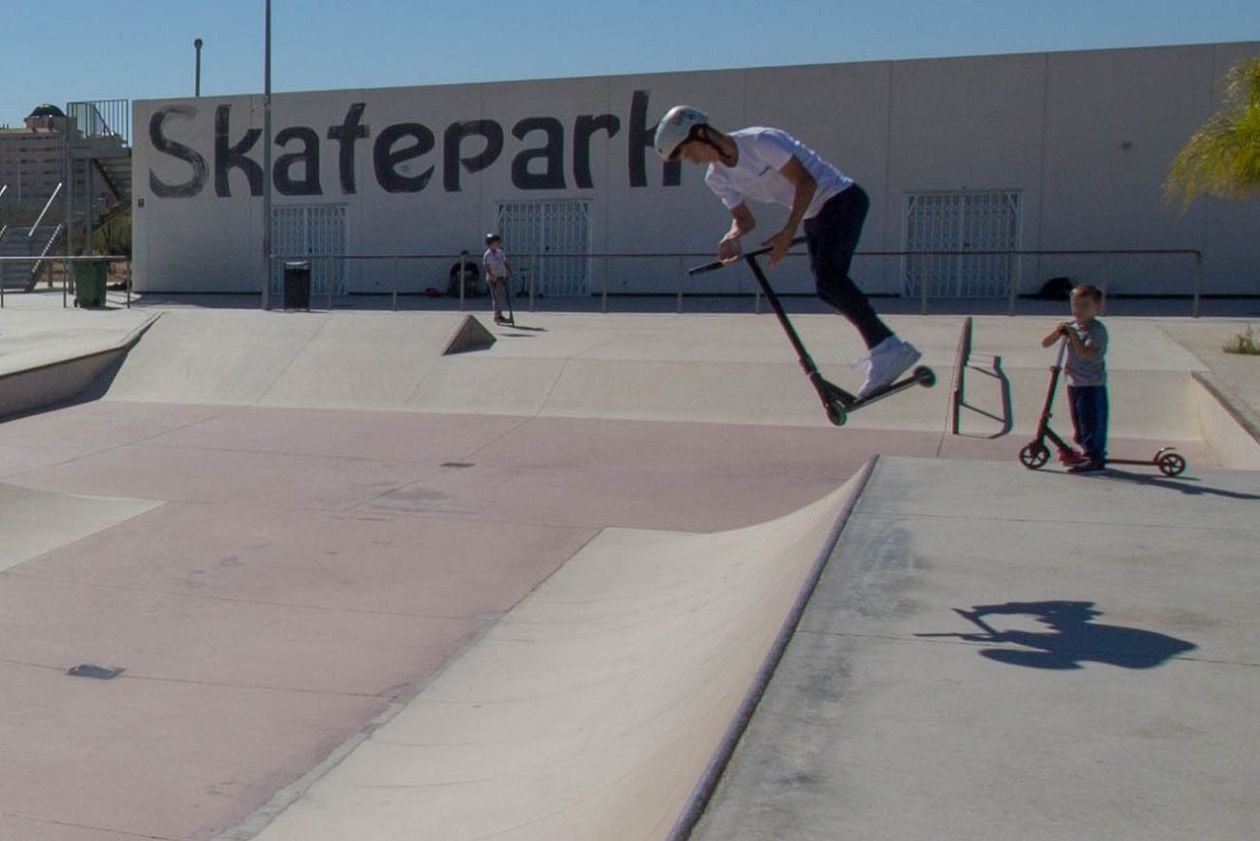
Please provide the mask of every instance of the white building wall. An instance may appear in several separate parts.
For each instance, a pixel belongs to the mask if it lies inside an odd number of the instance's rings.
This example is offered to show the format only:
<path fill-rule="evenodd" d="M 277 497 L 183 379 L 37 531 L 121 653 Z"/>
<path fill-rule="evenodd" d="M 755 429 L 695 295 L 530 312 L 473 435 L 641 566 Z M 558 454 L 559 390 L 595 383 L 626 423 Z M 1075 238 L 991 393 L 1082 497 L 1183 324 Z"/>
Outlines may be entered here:
<path fill-rule="evenodd" d="M 1161 190 L 1172 156 L 1219 103 L 1217 81 L 1238 58 L 1260 54 L 1260 43 L 826 65 L 471 85 L 313 92 L 273 96 L 273 130 L 310 128 L 318 138 L 320 196 L 273 195 L 275 207 L 311 203 L 344 205 L 348 211 L 349 252 L 358 254 L 481 252 L 481 235 L 494 227 L 497 201 L 583 198 L 591 203 L 592 252 L 709 254 L 730 219 L 693 167 L 684 167 L 679 185 L 663 185 L 664 167 L 651 150 L 632 144 L 671 105 L 683 101 L 706 109 L 717 126 L 772 125 L 791 131 L 865 185 L 873 200 L 861 250 L 897 250 L 903 247 L 906 194 L 924 191 L 1019 190 L 1022 209 L 1021 246 L 1028 249 L 1199 248 L 1204 252 L 1206 292 L 1260 294 L 1260 202 L 1199 201 L 1185 214 L 1163 202 Z M 263 124 L 261 96 L 135 102 L 135 279 L 140 291 L 257 291 L 261 275 L 261 205 L 240 169 L 227 173 L 230 197 L 216 192 L 215 115 L 219 107 L 230 107 L 229 145 Z M 1170 294 L 1190 292 L 1193 264 L 1187 257 L 1114 258 L 1110 264 L 1111 292 Z M 606 281 L 612 293 L 674 292 L 681 268 L 698 257 L 593 262 L 589 290 L 596 294 Z M 513 183 L 513 159 L 545 145 L 545 131 L 513 137 L 513 126 L 531 117 L 553 117 L 563 126 L 562 189 L 522 189 Z M 377 180 L 373 150 L 386 127 L 419 122 L 432 133 L 432 149 L 392 167 L 400 178 L 433 173 L 420 192 L 387 192 Z M 503 129 L 503 152 L 479 173 L 458 169 L 458 191 L 447 180 L 445 133 L 453 123 L 492 119 Z M 155 114 L 174 108 L 161 127 L 165 138 L 191 148 L 207 162 L 205 184 L 188 197 L 160 196 L 149 180 L 187 186 L 194 168 L 184 159 L 156 150 L 150 135 Z M 1055 274 L 1100 281 L 1101 258 L 1042 257 L 1021 260 L 1021 291 L 1033 291 Z M 898 294 L 902 287 L 900 258 L 859 257 L 853 274 L 870 293 Z M 575 183 L 575 127 L 581 115 L 613 115 L 619 130 L 594 132 L 589 143 L 590 189 Z M 357 102 L 367 134 L 353 144 L 354 193 L 342 189 L 341 142 L 329 137 Z M 688 282 L 690 291 L 728 292 L 752 289 L 746 272 L 726 272 Z M 441 285 L 446 260 L 402 271 L 403 292 Z M 378 263 L 351 274 L 352 290 L 389 292 L 393 274 Z M 786 292 L 812 288 L 803 260 L 796 260 L 777 277 Z M 761 233 L 772 234 L 786 215 L 780 208 L 757 207 Z M 273 148 L 275 161 L 304 147 L 292 139 Z M 632 170 L 639 159 L 645 163 L 646 186 L 632 186 Z M 484 141 L 470 137 L 460 148 L 465 157 L 480 151 Z M 632 111 L 636 94 L 649 102 L 637 127 Z M 284 170 L 300 179 L 306 169 L 300 164 Z M 261 161 L 258 142 L 246 154 Z"/>

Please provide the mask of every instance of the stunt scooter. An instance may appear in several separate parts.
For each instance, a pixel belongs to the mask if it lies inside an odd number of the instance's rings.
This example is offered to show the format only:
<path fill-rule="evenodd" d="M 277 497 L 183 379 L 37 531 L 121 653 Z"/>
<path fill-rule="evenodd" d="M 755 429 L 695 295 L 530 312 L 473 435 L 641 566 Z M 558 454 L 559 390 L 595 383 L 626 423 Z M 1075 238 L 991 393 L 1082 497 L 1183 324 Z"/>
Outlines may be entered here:
<path fill-rule="evenodd" d="M 509 275 L 499 282 L 490 281 L 492 295 L 499 311 L 501 318 L 498 323 L 516 327 L 512 303 L 511 282 L 511 276 Z M 506 308 L 506 318 L 501 316 Z"/>
<path fill-rule="evenodd" d="M 1036 438 L 1020 450 L 1019 459 L 1024 466 L 1030 469 L 1039 469 L 1048 462 L 1051 453 L 1045 442 L 1047 438 L 1057 447 L 1059 462 L 1068 463 L 1075 450 L 1050 427 L 1051 410 L 1066 352 L 1068 339 L 1064 338 L 1060 343 L 1055 364 L 1050 368 L 1051 374 L 1049 387 L 1037 429 Z M 1107 459 L 1107 464 L 1122 464 L 1154 466 L 1169 477 L 1175 477 L 1184 472 L 1187 466 L 1187 460 L 1172 447 L 1161 447 L 1150 460 Z"/>
<path fill-rule="evenodd" d="M 929 367 L 917 366 L 909 376 L 894 382 L 862 399 L 828 381 L 822 376 L 790 321 L 756 258 L 771 252 L 773 248 L 765 247 L 743 255 L 742 259 L 748 263 L 763 293 L 768 300 L 787 336 L 796 351 L 800 365 L 817 392 L 830 422 L 838 427 L 844 425 L 848 414 L 916 385 L 930 387 L 935 384 L 935 374 Z M 728 263 L 719 260 L 690 269 L 688 274 L 693 276 L 724 268 Z M 797 237 L 791 244 L 796 245 L 806 242 L 804 237 Z"/>

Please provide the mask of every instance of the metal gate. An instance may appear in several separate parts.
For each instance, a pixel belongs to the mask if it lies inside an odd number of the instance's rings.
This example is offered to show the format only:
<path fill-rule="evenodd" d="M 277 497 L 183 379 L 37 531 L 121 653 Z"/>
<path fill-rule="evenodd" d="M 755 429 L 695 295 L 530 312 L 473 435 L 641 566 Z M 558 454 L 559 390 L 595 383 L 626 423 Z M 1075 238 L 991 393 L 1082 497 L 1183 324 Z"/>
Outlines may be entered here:
<path fill-rule="evenodd" d="M 314 258 L 344 255 L 346 251 L 346 207 L 338 205 L 308 205 L 304 206 L 278 207 L 272 209 L 272 252 L 283 257 L 308 256 Z M 341 259 L 311 259 L 311 297 L 328 296 L 330 288 L 333 295 L 345 295 L 347 291 L 347 272 L 346 261 Z M 273 263 L 271 278 L 273 295 L 283 295 L 283 259 Z"/>
<path fill-rule="evenodd" d="M 510 255 L 520 283 L 529 284 L 531 275 L 538 293 L 554 295 L 588 295 L 589 258 L 584 256 L 551 257 L 547 254 L 586 255 L 590 250 L 590 202 L 578 200 L 543 201 L 500 202 L 498 206 L 498 233 L 502 236 L 504 247 Z"/>
<path fill-rule="evenodd" d="M 1019 247 L 1020 221 L 1020 193 L 1015 191 L 907 194 L 904 251 L 981 251 L 1014 250 Z M 903 292 L 906 296 L 921 297 L 925 283 L 929 297 L 997 297 L 1009 294 L 1010 285 L 1017 282 L 1018 260 L 1012 255 L 959 255 L 919 256 L 907 255 L 904 259 Z"/>

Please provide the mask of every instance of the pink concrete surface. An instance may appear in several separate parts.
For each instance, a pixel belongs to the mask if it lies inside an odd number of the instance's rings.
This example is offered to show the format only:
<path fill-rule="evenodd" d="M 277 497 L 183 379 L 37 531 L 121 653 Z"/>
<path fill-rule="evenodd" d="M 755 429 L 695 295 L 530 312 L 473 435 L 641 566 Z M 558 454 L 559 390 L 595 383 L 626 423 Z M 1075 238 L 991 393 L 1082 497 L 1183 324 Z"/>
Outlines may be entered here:
<path fill-rule="evenodd" d="M 158 508 L 0 572 L 0 841 L 99 841 L 136 838 L 207 839 L 235 825 L 425 683 L 607 525 L 690 531 L 720 531 L 780 517 L 838 487 L 874 452 L 1011 460 L 1024 440 L 955 439 L 936 434 L 760 426 L 149 404 L 114 401 L 85 404 L 0 424 L 0 481 L 47 491 L 163 501 Z M 83 661 L 127 668 L 110 683 L 67 677 L 64 670 Z"/>

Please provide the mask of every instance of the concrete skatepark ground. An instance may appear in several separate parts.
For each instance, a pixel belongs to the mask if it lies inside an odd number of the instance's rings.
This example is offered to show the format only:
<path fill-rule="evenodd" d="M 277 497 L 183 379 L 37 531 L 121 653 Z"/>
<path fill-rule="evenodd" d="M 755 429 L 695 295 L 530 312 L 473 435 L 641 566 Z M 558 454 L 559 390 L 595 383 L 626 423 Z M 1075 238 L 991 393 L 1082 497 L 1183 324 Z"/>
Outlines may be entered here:
<path fill-rule="evenodd" d="M 1172 443 L 1191 460 L 1184 478 L 1132 466 L 1095 479 L 1024 470 L 1013 457 L 1034 427 L 1049 360 L 1037 344 L 1052 318 L 977 319 L 977 360 L 997 355 L 1012 386 L 1013 432 L 975 411 L 964 414 L 964 435 L 946 434 L 959 317 L 895 317 L 941 379 L 830 428 L 771 316 L 517 314 L 522 329 L 496 329 L 493 347 L 443 356 L 462 316 L 436 313 L 289 313 L 156 307 L 69 313 L 10 298 L 0 316 L 0 394 L 21 412 L 0 424 L 0 755 L 0 839 L 644 839 L 669 837 L 812 573 L 823 575 L 756 714 L 691 837 L 704 838 L 1250 838 L 1259 817 L 1260 726 L 1247 711 L 1257 688 L 1254 552 L 1260 496 L 1251 363 L 1212 352 L 1240 321 L 1112 319 L 1113 454 L 1144 455 Z M 840 382 L 860 348 L 833 317 L 801 316 L 798 326 L 819 363 Z M 972 375 L 968 403 L 1001 413 L 995 379 Z M 109 682 L 66 676 L 80 662 L 126 668 Z M 24 402 L 83 390 L 78 401 L 48 410 Z"/>

